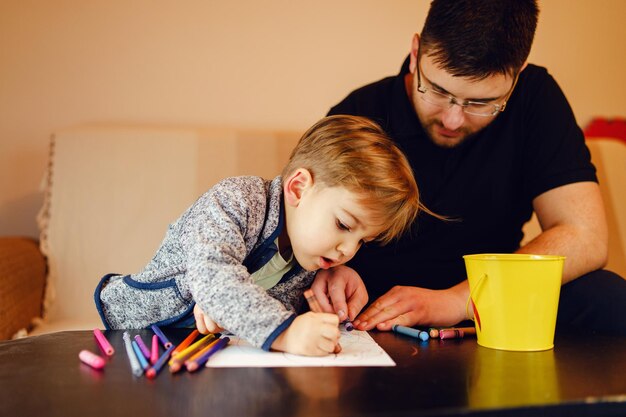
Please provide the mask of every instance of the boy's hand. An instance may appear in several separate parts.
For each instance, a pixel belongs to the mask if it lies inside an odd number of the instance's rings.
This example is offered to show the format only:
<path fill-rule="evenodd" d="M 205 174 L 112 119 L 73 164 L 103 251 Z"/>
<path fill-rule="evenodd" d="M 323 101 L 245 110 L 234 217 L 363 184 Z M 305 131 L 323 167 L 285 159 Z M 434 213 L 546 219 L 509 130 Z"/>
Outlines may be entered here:
<path fill-rule="evenodd" d="M 196 323 L 196 327 L 201 334 L 215 333 L 219 333 L 223 331 L 223 329 L 202 311 L 197 303 L 194 308 L 194 315 Z"/>
<path fill-rule="evenodd" d="M 338 326 L 339 322 L 338 316 L 334 314 L 308 312 L 298 316 L 286 330 L 276 338 L 272 345 L 273 349 L 289 353 L 310 356 L 323 356 L 334 352 L 338 344 L 340 333 Z"/>
<path fill-rule="evenodd" d="M 362 280 L 356 271 L 344 265 L 342 265 L 326 270 L 319 270 L 311 287 L 323 311 L 336 313 L 341 321 L 348 319 L 353 320 L 367 303 L 368 299 L 368 293 Z"/>

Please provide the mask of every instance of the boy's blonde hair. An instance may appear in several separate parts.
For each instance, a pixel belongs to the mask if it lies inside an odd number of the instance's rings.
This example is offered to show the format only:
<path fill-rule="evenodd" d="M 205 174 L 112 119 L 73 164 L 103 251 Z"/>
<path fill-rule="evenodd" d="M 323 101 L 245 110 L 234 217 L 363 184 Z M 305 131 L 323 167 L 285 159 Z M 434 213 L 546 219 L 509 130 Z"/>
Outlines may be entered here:
<path fill-rule="evenodd" d="M 310 171 L 316 184 L 321 184 L 328 187 L 344 187 L 360 196 L 360 203 L 373 212 L 375 217 L 380 218 L 383 232 L 375 239 L 385 245 L 406 231 L 415 219 L 420 209 L 430 213 L 419 201 L 419 193 L 410 164 L 402 152 L 376 123 L 364 117 L 344 115 L 337 115 L 324 118 L 311 127 L 302 137 L 293 151 L 287 164 L 282 173 L 284 179 L 300 167 Z"/>

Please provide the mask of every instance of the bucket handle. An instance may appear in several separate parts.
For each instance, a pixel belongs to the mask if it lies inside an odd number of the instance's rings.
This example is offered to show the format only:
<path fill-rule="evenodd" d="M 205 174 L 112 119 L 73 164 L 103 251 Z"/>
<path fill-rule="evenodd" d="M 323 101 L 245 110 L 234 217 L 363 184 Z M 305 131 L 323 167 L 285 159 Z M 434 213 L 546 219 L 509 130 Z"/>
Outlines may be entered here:
<path fill-rule="evenodd" d="M 479 330 L 481 330 L 481 323 L 480 316 L 477 309 L 475 304 L 473 301 L 473 296 L 475 292 L 482 283 L 485 278 L 487 278 L 487 274 L 483 274 L 483 276 L 479 279 L 477 283 L 472 290 L 471 289 L 466 304 L 466 315 L 471 319 L 469 320 L 475 321 L 478 326 Z M 470 317 L 469 309 L 470 303 L 473 311 L 473 317 Z"/>

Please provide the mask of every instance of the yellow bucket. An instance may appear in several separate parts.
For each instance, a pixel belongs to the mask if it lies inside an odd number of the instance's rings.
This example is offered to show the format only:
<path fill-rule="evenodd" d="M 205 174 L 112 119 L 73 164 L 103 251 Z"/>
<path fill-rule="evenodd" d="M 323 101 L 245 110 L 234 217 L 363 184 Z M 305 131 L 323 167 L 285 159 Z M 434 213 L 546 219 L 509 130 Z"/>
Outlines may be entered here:
<path fill-rule="evenodd" d="M 554 336 L 564 260 L 562 256 L 516 254 L 477 254 L 464 256 L 470 290 L 470 299 L 467 304 L 472 304 L 478 344 L 490 348 L 517 351 L 538 351 L 551 349 L 554 345 Z"/>

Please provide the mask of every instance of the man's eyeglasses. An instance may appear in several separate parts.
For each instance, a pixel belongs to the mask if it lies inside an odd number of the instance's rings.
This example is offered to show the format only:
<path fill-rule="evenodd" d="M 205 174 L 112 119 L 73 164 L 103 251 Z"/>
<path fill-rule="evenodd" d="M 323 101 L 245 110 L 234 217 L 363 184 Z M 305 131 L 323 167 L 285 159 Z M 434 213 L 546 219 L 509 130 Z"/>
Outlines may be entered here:
<path fill-rule="evenodd" d="M 418 58 L 417 73 L 417 90 L 421 95 L 422 100 L 433 105 L 444 108 L 449 108 L 456 104 L 461 107 L 464 113 L 477 116 L 487 117 L 494 116 L 500 112 L 504 111 L 508 100 L 517 82 L 519 74 L 516 74 L 512 87 L 506 95 L 505 101 L 501 104 L 496 104 L 467 100 L 461 100 L 452 95 L 440 92 L 428 87 L 423 86 L 421 82 L 421 70 Z M 429 83 L 431 82 L 426 79 Z"/>

